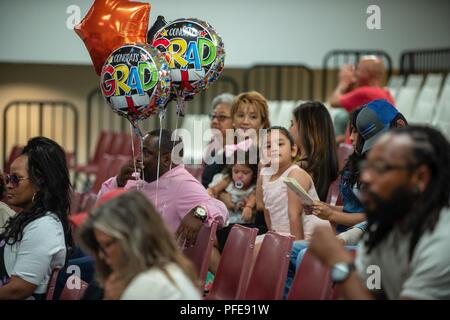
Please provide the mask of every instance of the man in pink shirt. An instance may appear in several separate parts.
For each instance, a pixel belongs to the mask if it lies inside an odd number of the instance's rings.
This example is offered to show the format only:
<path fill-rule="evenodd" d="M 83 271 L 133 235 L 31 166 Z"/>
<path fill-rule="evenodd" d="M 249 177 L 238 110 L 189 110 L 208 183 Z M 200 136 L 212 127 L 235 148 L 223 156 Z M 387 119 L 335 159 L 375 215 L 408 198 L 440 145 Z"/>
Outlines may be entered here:
<path fill-rule="evenodd" d="M 209 196 L 204 187 L 185 169 L 183 164 L 174 163 L 176 149 L 182 158 L 182 143 L 180 137 L 175 143 L 171 139 L 172 131 L 163 129 L 161 133 L 161 140 L 160 145 L 161 149 L 159 179 L 157 183 L 159 138 L 160 129 L 150 131 L 144 141 L 143 152 L 143 165 L 138 162 L 137 167 L 142 168 L 141 173 L 142 180 L 136 181 L 134 174 L 135 167 L 132 162 L 122 167 L 118 175 L 104 182 L 98 196 L 98 200 L 105 193 L 116 188 L 134 189 L 139 188 L 155 206 L 170 230 L 176 233 L 177 237 L 181 242 L 185 240 L 187 245 L 194 244 L 199 230 L 203 223 L 210 225 L 215 219 L 221 227 L 228 218 L 228 210 L 222 202 Z"/>
<path fill-rule="evenodd" d="M 382 60 L 375 56 L 362 56 L 355 70 L 353 65 L 343 65 L 339 74 L 339 80 L 338 85 L 329 100 L 331 107 L 343 108 L 347 111 L 350 112 L 359 107 L 368 103 L 373 100 L 384 99 L 395 106 L 395 102 L 389 91 L 383 88 L 382 84 L 385 74 L 385 68 Z"/>

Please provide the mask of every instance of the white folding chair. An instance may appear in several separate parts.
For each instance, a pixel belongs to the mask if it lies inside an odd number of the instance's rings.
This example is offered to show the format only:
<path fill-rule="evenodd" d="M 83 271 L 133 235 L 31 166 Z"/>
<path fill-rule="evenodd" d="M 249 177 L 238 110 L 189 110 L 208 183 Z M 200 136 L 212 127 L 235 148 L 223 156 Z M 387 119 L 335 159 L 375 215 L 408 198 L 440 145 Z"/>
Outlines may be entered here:
<path fill-rule="evenodd" d="M 281 108 L 281 101 L 268 101 L 268 107 L 270 124 L 273 126 L 275 125 L 279 125 L 279 121 L 278 121 Z"/>
<path fill-rule="evenodd" d="M 284 100 L 285 101 L 281 101 L 281 107 L 278 116 L 278 125 L 286 128 L 289 129 L 291 124 L 291 121 L 294 109 L 301 104 L 301 102 Z"/>
<path fill-rule="evenodd" d="M 408 76 L 407 82 L 405 86 L 401 87 L 398 95 L 397 102 L 397 107 L 401 113 L 405 116 L 407 120 L 411 119 L 412 117 L 414 107 L 418 94 L 420 90 L 420 87 L 423 81 L 423 75 L 413 75 Z"/>
<path fill-rule="evenodd" d="M 435 110 L 441 85 L 443 80 L 443 74 L 428 74 L 425 83 L 420 92 L 417 99 L 410 122 L 415 123 L 431 124 L 435 114 Z"/>
<path fill-rule="evenodd" d="M 449 73 L 445 82 L 438 100 L 436 108 L 435 117 L 433 121 L 433 125 L 442 131 L 445 136 L 450 140 L 450 75 Z"/>
<path fill-rule="evenodd" d="M 403 84 L 405 79 L 404 75 L 394 75 L 392 76 L 391 76 L 387 85 L 387 88 L 390 92 L 392 96 L 396 99 L 399 91 Z"/>

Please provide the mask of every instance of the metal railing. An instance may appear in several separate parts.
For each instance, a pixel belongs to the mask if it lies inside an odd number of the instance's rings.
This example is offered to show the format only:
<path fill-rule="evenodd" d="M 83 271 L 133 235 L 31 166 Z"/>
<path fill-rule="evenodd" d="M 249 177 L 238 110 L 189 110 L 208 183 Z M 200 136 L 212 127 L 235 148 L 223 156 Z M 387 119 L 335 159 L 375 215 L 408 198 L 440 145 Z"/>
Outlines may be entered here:
<path fill-rule="evenodd" d="M 6 164 L 9 153 L 7 151 L 16 145 L 25 144 L 28 139 L 35 136 L 44 136 L 56 141 L 69 153 L 73 155 L 72 160 L 74 165 L 76 164 L 78 149 L 78 111 L 76 107 L 73 103 L 67 101 L 51 100 L 46 101 L 36 100 L 16 100 L 8 103 L 3 112 L 3 140 L 2 142 L 4 162 Z"/>
<path fill-rule="evenodd" d="M 400 73 L 406 75 L 416 73 L 446 73 L 450 72 L 450 48 L 438 48 L 434 49 L 416 50 L 411 50 L 405 51 L 401 54 L 400 61 Z"/>

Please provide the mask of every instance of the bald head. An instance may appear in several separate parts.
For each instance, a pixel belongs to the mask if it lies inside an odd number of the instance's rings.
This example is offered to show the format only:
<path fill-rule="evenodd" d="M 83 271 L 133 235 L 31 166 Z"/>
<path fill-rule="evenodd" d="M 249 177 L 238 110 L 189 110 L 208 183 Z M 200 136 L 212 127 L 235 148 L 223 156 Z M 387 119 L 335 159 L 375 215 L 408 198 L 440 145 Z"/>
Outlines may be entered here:
<path fill-rule="evenodd" d="M 357 85 L 360 86 L 381 86 L 385 73 L 385 67 L 382 59 L 376 56 L 370 55 L 361 57 L 356 71 Z"/>

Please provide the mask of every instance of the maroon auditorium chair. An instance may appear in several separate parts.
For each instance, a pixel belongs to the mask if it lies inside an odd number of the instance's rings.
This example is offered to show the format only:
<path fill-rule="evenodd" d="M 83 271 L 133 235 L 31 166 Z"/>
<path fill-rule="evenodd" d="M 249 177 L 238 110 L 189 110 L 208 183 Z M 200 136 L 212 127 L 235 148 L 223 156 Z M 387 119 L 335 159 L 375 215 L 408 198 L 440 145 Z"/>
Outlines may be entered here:
<path fill-rule="evenodd" d="M 243 299 L 252 263 L 256 236 L 258 232 L 258 228 L 250 228 L 239 225 L 234 225 L 230 232 L 224 247 L 216 274 L 209 294 L 205 300 L 241 300 Z"/>
<path fill-rule="evenodd" d="M 244 298 L 247 300 L 282 300 L 286 280 L 292 244 L 294 237 L 282 235 L 274 232 L 269 231 L 265 235 L 264 239 L 256 259 Z"/>
<path fill-rule="evenodd" d="M 218 224 L 215 220 L 211 225 L 211 227 L 204 225 L 201 228 L 199 232 L 194 246 L 190 247 L 185 247 L 183 250 L 184 255 L 193 263 L 197 271 L 201 283 L 204 283 L 207 275 L 208 271 L 209 262 L 217 228 Z"/>
<path fill-rule="evenodd" d="M 307 250 L 297 271 L 296 272 L 291 288 L 288 294 L 288 300 L 327 300 L 331 299 L 333 294 L 332 283 L 330 276 L 330 269 L 322 264 L 318 259 Z"/>

